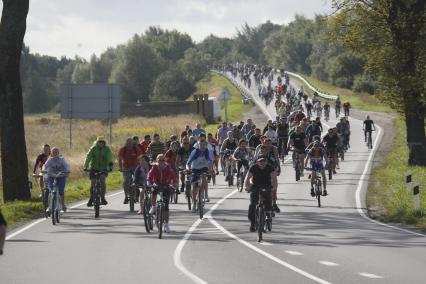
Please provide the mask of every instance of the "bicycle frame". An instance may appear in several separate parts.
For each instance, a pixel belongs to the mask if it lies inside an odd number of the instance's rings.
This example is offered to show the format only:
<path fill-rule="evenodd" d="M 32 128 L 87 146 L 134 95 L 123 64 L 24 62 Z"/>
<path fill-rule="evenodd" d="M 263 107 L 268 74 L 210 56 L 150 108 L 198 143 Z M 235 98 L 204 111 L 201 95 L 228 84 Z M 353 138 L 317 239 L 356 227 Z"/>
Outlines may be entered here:
<path fill-rule="evenodd" d="M 197 191 L 197 198 L 198 208 L 200 219 L 203 219 L 204 213 L 205 199 L 204 184 L 203 184 L 207 178 L 208 174 L 206 173 L 198 173 L 200 174 L 196 174 L 195 187 Z"/>

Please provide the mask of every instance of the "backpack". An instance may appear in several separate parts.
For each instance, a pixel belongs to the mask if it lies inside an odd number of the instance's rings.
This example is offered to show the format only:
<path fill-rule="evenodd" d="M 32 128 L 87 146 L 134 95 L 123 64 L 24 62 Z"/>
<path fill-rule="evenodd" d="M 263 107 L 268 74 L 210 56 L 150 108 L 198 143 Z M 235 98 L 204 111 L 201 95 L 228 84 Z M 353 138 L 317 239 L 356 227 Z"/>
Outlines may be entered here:
<path fill-rule="evenodd" d="M 196 151 L 194 156 L 194 160 L 196 160 L 201 154 L 201 150 L 198 148 L 196 148 L 195 151 Z M 209 154 L 208 151 L 209 151 L 206 147 L 205 153 L 204 151 L 205 157 L 208 161 L 209 158 Z"/>

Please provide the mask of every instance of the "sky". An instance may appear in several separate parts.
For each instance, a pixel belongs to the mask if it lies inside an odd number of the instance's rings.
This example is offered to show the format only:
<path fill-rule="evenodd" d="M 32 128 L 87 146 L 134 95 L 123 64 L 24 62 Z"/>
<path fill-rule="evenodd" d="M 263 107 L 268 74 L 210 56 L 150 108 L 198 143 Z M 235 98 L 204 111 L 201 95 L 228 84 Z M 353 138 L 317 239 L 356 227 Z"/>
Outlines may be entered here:
<path fill-rule="evenodd" d="M 30 0 L 30 8 L 27 20 L 27 29 L 24 41 L 29 46 L 32 53 L 45 54 L 58 57 L 63 56 L 72 57 L 76 55 L 88 59 L 94 53 L 99 55 L 109 47 L 113 47 L 126 42 L 136 33 L 141 34 L 150 26 L 159 26 L 163 28 L 172 29 L 187 33 L 197 42 L 201 41 L 211 33 L 221 37 L 232 37 L 238 28 L 246 22 L 251 26 L 260 25 L 268 20 L 277 24 L 285 24 L 291 22 L 296 14 L 303 15 L 309 18 L 313 18 L 315 14 L 331 14 L 331 0 L 185 0 L 157 0 L 153 1 L 141 0 Z M 2 1 L 0 1 L 0 9 L 2 9 Z"/>

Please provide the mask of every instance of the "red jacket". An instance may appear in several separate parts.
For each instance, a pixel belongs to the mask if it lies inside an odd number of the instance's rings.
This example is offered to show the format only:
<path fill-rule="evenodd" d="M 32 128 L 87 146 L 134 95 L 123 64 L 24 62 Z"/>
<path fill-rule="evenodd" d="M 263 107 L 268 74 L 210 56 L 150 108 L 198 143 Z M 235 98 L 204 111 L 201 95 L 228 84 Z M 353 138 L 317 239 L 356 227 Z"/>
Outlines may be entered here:
<path fill-rule="evenodd" d="M 171 167 L 168 165 L 161 169 L 156 163 L 149 172 L 148 175 L 148 181 L 152 184 L 156 184 L 162 186 L 166 186 L 170 184 L 173 184 L 177 182 L 175 174 Z"/>

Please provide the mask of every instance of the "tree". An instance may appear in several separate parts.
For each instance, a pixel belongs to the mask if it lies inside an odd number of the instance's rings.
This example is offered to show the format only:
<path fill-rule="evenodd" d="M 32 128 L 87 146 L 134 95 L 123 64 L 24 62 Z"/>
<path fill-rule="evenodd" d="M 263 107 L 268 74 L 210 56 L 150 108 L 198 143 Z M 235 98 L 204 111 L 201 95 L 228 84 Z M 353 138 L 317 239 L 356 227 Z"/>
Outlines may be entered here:
<path fill-rule="evenodd" d="M 24 109 L 26 113 L 40 113 L 48 111 L 50 109 L 49 98 L 47 92 L 47 88 L 45 83 L 37 72 L 31 70 L 27 78 L 23 83 L 23 89 Z"/>
<path fill-rule="evenodd" d="M 31 198 L 28 183 L 28 161 L 26 147 L 23 114 L 23 101 L 20 77 L 20 61 L 26 27 L 26 19 L 28 12 L 29 4 L 29 0 L 3 0 L 3 8 L 0 27 L 0 121 L 1 159 L 4 201 L 11 201 L 15 199 L 24 200 L 28 200 Z"/>
<path fill-rule="evenodd" d="M 231 62 L 225 62 L 224 60 L 228 54 L 232 51 L 232 40 L 227 38 L 221 38 L 212 34 L 207 37 L 200 43 L 197 46 L 198 50 L 202 51 L 202 52 L 210 54 L 216 62 L 229 63 L 233 63 Z"/>
<path fill-rule="evenodd" d="M 209 72 L 212 62 L 210 54 L 206 54 L 193 48 L 191 48 L 185 51 L 185 55 L 183 59 L 179 60 L 179 64 L 188 79 L 195 82 L 200 80 Z"/>
<path fill-rule="evenodd" d="M 333 18 L 333 38 L 339 41 L 356 52 L 363 54 L 367 59 L 367 65 L 368 71 L 377 76 L 378 84 L 380 89 L 379 98 L 404 115 L 407 129 L 407 141 L 409 152 L 408 164 L 426 166 L 426 145 L 425 130 L 426 98 L 425 94 L 426 88 L 425 82 L 426 78 L 426 1 L 422 0 L 334 0 L 334 6 L 339 13 Z"/>
<path fill-rule="evenodd" d="M 110 80 L 111 82 L 119 84 L 122 88 L 123 92 L 123 99 L 129 102 L 134 102 L 138 99 L 142 101 L 148 101 L 153 87 L 153 84 L 158 75 L 164 70 L 165 62 L 150 45 L 145 42 L 142 37 L 135 35 L 128 45 L 121 49 L 116 64 L 114 65 Z"/>
<path fill-rule="evenodd" d="M 159 75 L 155 81 L 152 95 L 151 100 L 153 101 L 157 101 L 184 100 L 191 96 L 195 89 L 195 82 L 187 78 L 185 73 L 178 67 L 173 67 Z"/>

